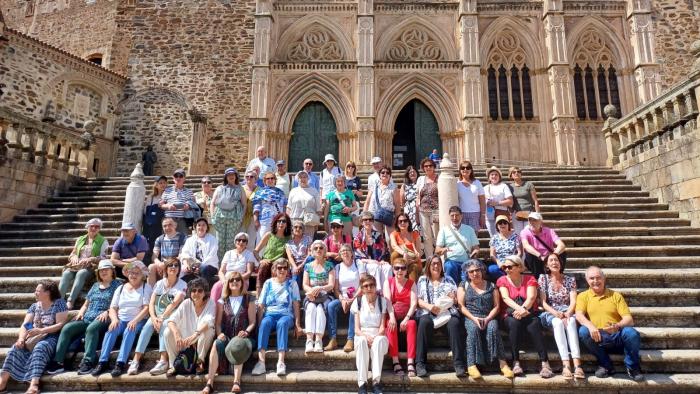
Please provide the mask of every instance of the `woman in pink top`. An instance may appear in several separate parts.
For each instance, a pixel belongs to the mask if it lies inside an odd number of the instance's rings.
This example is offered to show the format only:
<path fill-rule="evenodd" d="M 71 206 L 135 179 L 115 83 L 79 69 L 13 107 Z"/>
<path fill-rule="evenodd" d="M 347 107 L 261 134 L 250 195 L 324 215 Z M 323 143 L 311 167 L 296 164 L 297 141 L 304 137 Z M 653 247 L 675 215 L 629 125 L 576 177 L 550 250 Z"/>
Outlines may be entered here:
<path fill-rule="evenodd" d="M 537 280 L 544 272 L 544 268 L 547 256 L 553 253 L 559 255 L 562 269 L 564 269 L 566 261 L 566 246 L 553 229 L 543 226 L 543 219 L 541 213 L 537 212 L 530 212 L 528 219 L 529 225 L 520 233 L 521 242 L 525 255 L 524 259 L 525 265 Z"/>

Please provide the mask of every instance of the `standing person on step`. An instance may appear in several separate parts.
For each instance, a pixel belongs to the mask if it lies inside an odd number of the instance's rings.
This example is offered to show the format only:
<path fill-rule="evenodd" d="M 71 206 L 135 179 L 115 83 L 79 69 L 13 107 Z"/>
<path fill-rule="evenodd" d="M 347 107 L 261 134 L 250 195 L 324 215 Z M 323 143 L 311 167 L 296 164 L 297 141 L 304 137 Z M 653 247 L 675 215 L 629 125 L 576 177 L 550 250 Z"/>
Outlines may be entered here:
<path fill-rule="evenodd" d="M 421 169 L 425 172 L 425 175 L 420 176 L 416 183 L 417 191 L 418 195 L 416 204 L 420 223 L 425 241 L 424 245 L 426 256 L 430 256 L 434 253 L 436 238 L 439 228 L 438 191 L 437 180 L 438 176 L 434 162 L 428 158 L 424 158 L 420 164 Z"/>
<path fill-rule="evenodd" d="M 287 213 L 293 221 L 301 221 L 304 225 L 304 234 L 312 238 L 320 225 L 320 216 L 322 210 L 319 193 L 317 189 L 309 185 L 309 175 L 304 171 L 299 171 L 296 176 L 299 182 L 298 185 L 291 190 L 287 206 Z"/>
<path fill-rule="evenodd" d="M 553 229 L 543 225 L 543 216 L 538 212 L 531 212 L 528 217 L 528 226 L 520 233 L 520 237 L 523 249 L 525 265 L 532 274 L 537 278 L 544 273 L 545 263 L 548 255 L 553 253 L 558 254 L 562 269 L 565 269 L 566 259 L 566 246 Z"/>
<path fill-rule="evenodd" d="M 165 261 L 169 259 L 177 259 L 186 241 L 186 235 L 176 231 L 176 223 L 174 219 L 165 217 L 162 222 L 163 234 L 157 238 L 153 250 L 153 262 L 149 267 L 149 284 L 151 287 L 155 286 L 156 281 L 162 278 L 165 273 Z"/>
<path fill-rule="evenodd" d="M 408 277 L 409 264 L 403 258 L 397 258 L 392 261 L 393 277 L 388 278 L 383 287 L 383 295 L 393 305 L 393 317 L 390 321 L 386 330 L 389 343 L 389 354 L 392 359 L 394 373 L 403 375 L 403 370 L 399 361 L 399 332 L 405 337 L 407 348 L 407 369 L 409 378 L 417 375 L 414 362 L 416 357 L 416 340 L 417 324 L 413 317 L 418 305 L 415 282 Z M 391 325 L 391 321 L 396 322 Z"/>
<path fill-rule="evenodd" d="M 149 246 L 148 251 L 143 261 L 147 265 L 152 262 L 152 250 L 156 240 L 162 233 L 162 222 L 165 212 L 159 205 L 163 194 L 168 185 L 167 182 L 167 177 L 161 175 L 155 178 L 152 188 L 151 193 L 145 197 L 144 208 L 144 215 L 142 229 L 142 234 L 148 241 Z"/>
<path fill-rule="evenodd" d="M 358 206 L 363 194 L 361 188 L 361 181 L 357 174 L 357 170 L 355 162 L 349 160 L 346 164 L 344 173 L 345 181 L 347 189 L 351 191 L 354 195 L 357 202 L 358 200 Z M 359 221 L 360 209 L 354 211 L 352 215 L 353 219 L 353 226 L 357 227 L 361 226 L 360 219 Z"/>
<path fill-rule="evenodd" d="M 459 177 L 457 181 L 457 188 L 459 205 L 463 216 L 463 224 L 469 225 L 475 232 L 478 235 L 479 230 L 486 227 L 485 219 L 486 207 L 485 192 L 481 183 L 475 176 L 473 166 L 469 160 L 463 160 L 459 166 Z"/>
<path fill-rule="evenodd" d="M 359 281 L 363 293 L 355 299 L 351 307 L 351 312 L 354 316 L 355 334 L 354 346 L 356 354 L 356 364 L 358 372 L 358 394 L 366 394 L 368 387 L 368 372 L 371 363 L 373 394 L 380 394 L 384 392 L 381 383 L 382 366 L 384 358 L 388 351 L 389 343 L 386 334 L 387 315 L 393 311 L 391 302 L 377 292 L 375 277 L 368 276 Z M 392 318 L 389 324 L 397 324 Z"/>
<path fill-rule="evenodd" d="M 333 181 L 334 189 L 326 194 L 325 199 L 325 210 L 327 223 L 339 220 L 343 223 L 343 234 L 352 237 L 353 230 L 352 215 L 358 208 L 358 204 L 352 191 L 346 188 L 344 175 L 335 175 Z M 325 231 L 328 231 L 328 226 Z"/>
<path fill-rule="evenodd" d="M 278 214 L 286 212 L 287 199 L 282 190 L 275 187 L 276 179 L 275 173 L 269 171 L 263 175 L 264 187 L 258 189 L 254 194 L 252 198 L 253 204 L 253 217 L 257 230 L 257 239 L 261 240 L 265 234 L 272 230 L 273 223 L 273 218 Z"/>
<path fill-rule="evenodd" d="M 371 163 L 373 169 L 373 173 L 368 176 L 367 185 L 367 190 L 373 190 L 380 181 L 380 171 L 384 166 L 382 158 L 376 156 L 371 159 L 370 163 Z M 390 183 L 395 186 L 393 180 L 390 180 Z"/>
<path fill-rule="evenodd" d="M 216 227 L 216 237 L 218 241 L 218 255 L 220 259 L 223 258 L 224 254 L 235 247 L 234 240 L 234 235 L 243 230 L 241 225 L 246 214 L 246 207 L 247 203 L 245 190 L 239 185 L 238 171 L 234 168 L 226 168 L 224 175 L 222 185 L 218 186 L 214 192 L 209 209 L 212 214 L 212 221 Z"/>
<path fill-rule="evenodd" d="M 258 178 L 256 173 L 253 171 L 247 171 L 244 177 L 245 181 L 243 185 L 243 190 L 245 193 L 246 203 L 244 211 L 243 220 L 241 226 L 241 231 L 248 233 L 248 249 L 252 252 L 258 242 L 257 231 L 260 223 L 254 220 L 253 211 L 253 197 L 255 193 L 259 188 L 256 183 Z"/>
<path fill-rule="evenodd" d="M 209 176 L 204 176 L 201 181 L 202 190 L 194 194 L 195 200 L 201 211 L 201 216 L 204 217 L 211 223 L 211 203 L 213 199 L 214 194 L 213 183 Z M 214 227 L 210 225 L 209 233 L 215 233 Z"/>
<path fill-rule="evenodd" d="M 459 283 L 463 280 L 462 275 L 462 267 L 465 262 L 471 258 L 478 256 L 479 250 L 479 242 L 473 229 L 469 226 L 462 224 L 462 213 L 459 206 L 452 206 L 449 210 L 449 214 L 451 223 L 440 230 L 437 237 L 436 246 L 436 254 L 445 257 L 444 268 L 446 275 L 451 278 L 453 282 Z"/>
<path fill-rule="evenodd" d="M 502 180 L 502 173 L 497 167 L 493 166 L 487 170 L 486 174 L 489 181 L 488 185 L 484 187 L 486 203 L 486 225 L 490 236 L 492 237 L 496 234 L 497 230 L 495 226 L 495 219 L 499 216 L 504 215 L 510 218 L 510 209 L 513 204 L 513 197 L 509 187 Z"/>
<path fill-rule="evenodd" d="M 261 178 L 266 172 L 270 172 L 274 173 L 276 164 L 275 160 L 267 155 L 267 149 L 263 146 L 259 146 L 256 150 L 256 157 L 249 161 L 246 167 L 246 173 L 253 170 L 256 166 L 259 170 L 258 169 L 258 173 Z"/>
<path fill-rule="evenodd" d="M 532 183 L 523 179 L 522 171 L 518 166 L 514 166 L 509 169 L 509 176 L 513 182 L 510 185 L 514 200 L 513 210 L 515 213 L 513 220 L 513 228 L 518 235 L 524 228 L 527 223 L 527 215 L 532 212 L 540 212 L 540 208 L 535 187 Z"/>
<path fill-rule="evenodd" d="M 133 223 L 125 222 L 121 224 L 121 236 L 115 242 L 112 248 L 110 259 L 116 268 L 117 277 L 124 278 L 123 267 L 129 263 L 136 261 L 141 261 L 145 256 L 148 249 L 148 242 L 145 237 L 138 234 Z"/>
<path fill-rule="evenodd" d="M 291 189 L 291 185 L 290 174 L 287 173 L 286 162 L 283 160 L 278 160 L 276 163 L 277 170 L 275 174 L 276 176 L 276 182 L 275 187 L 283 191 L 286 197 L 288 197 Z"/>
<path fill-rule="evenodd" d="M 176 223 L 177 231 L 183 234 L 187 234 L 190 232 L 189 227 L 185 219 L 187 211 L 191 210 L 193 205 L 196 205 L 194 194 L 191 190 L 185 187 L 185 178 L 186 174 L 184 169 L 177 169 L 173 174 L 173 179 L 174 185 L 166 188 L 159 204 L 160 208 L 164 210 L 166 218 L 172 218 Z"/>
<path fill-rule="evenodd" d="M 328 195 L 336 189 L 335 184 L 336 177 L 343 175 L 341 171 L 338 166 L 333 154 L 326 154 L 324 160 L 324 168 L 321 172 L 320 177 L 321 186 L 320 184 L 320 195 L 322 200 L 326 200 L 326 196 Z"/>
<path fill-rule="evenodd" d="M 387 239 L 394 229 L 393 224 L 395 216 L 401 211 L 399 192 L 395 185 L 393 184 L 391 176 L 392 172 L 389 167 L 383 166 L 379 172 L 379 181 L 373 184 L 373 188 L 368 190 L 368 194 L 364 204 L 364 211 L 371 211 L 374 215 L 374 221 L 373 225 L 376 230 L 382 232 Z"/>
<path fill-rule="evenodd" d="M 215 236 L 209 233 L 209 224 L 206 218 L 200 217 L 195 221 L 195 232 L 186 241 L 180 253 L 179 259 L 182 263 L 182 267 L 183 273 L 182 278 L 188 283 L 195 278 L 200 277 L 206 279 L 210 288 L 218 279 L 217 275 L 219 270 L 218 247 L 218 241 Z"/>
<path fill-rule="evenodd" d="M 402 209 L 403 213 L 407 214 L 415 230 L 420 231 L 419 220 L 417 209 L 417 202 L 418 192 L 417 188 L 418 172 L 413 166 L 408 166 L 405 170 L 405 176 L 403 184 L 400 189 L 400 204 L 403 208 Z"/>
<path fill-rule="evenodd" d="M 598 365 L 595 376 L 599 378 L 605 378 L 615 373 L 609 353 L 624 353 L 624 363 L 627 369 L 628 376 L 635 381 L 640 382 L 646 379 L 641 372 L 639 352 L 641 339 L 639 333 L 634 327 L 634 321 L 628 306 L 623 296 L 618 292 L 606 288 L 606 278 L 602 270 L 596 266 L 591 266 L 586 271 L 586 280 L 590 289 L 578 294 L 576 302 L 576 318 L 581 325 L 579 329 L 579 339 L 589 351 L 596 357 Z"/>
<path fill-rule="evenodd" d="M 303 171 L 308 175 L 309 181 L 309 186 L 314 188 L 320 192 L 320 183 L 319 176 L 315 173 L 313 171 L 314 164 L 312 159 L 308 158 L 303 161 Z M 292 184 L 293 187 L 297 187 L 299 185 L 299 181 L 296 176 Z"/>

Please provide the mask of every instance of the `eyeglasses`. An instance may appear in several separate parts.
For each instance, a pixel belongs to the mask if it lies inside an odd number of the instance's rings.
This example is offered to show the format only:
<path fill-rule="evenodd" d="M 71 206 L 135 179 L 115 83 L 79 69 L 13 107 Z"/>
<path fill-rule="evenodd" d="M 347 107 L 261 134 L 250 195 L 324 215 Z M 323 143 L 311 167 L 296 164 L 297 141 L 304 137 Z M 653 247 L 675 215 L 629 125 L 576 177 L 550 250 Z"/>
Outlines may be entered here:
<path fill-rule="evenodd" d="M 471 269 L 473 270 L 468 270 L 467 273 L 469 274 L 473 274 L 478 272 L 482 272 L 478 269 Z"/>
<path fill-rule="evenodd" d="M 377 286 L 374 284 L 365 284 L 367 285 L 363 285 L 362 288 L 371 289 L 371 288 L 375 288 Z"/>
<path fill-rule="evenodd" d="M 278 224 L 283 224 L 287 225 L 289 223 L 285 220 L 279 220 L 275 223 Z"/>
<path fill-rule="evenodd" d="M 509 223 L 505 221 L 501 221 L 496 224 L 498 225 L 508 225 Z"/>
<path fill-rule="evenodd" d="M 264 180 L 267 181 L 271 180 L 274 181 L 277 179 L 273 177 L 265 177 Z"/>
<path fill-rule="evenodd" d="M 277 270 L 280 271 L 285 271 L 289 269 L 288 266 L 277 266 Z"/>
<path fill-rule="evenodd" d="M 433 164 L 426 164 L 422 167 L 425 168 L 433 168 L 436 166 Z"/>
<path fill-rule="evenodd" d="M 380 175 L 391 175 L 391 173 L 387 171 L 382 171 L 381 170 Z"/>
<path fill-rule="evenodd" d="M 505 271 L 507 271 L 512 269 L 517 266 L 513 265 L 503 265 L 502 268 Z"/>
<path fill-rule="evenodd" d="M 301 229 L 305 228 L 302 226 L 297 225 L 293 226 L 293 229 Z"/>
<path fill-rule="evenodd" d="M 325 248 L 321 246 L 315 246 L 317 247 L 313 247 L 312 250 L 322 250 Z"/>
<path fill-rule="evenodd" d="M 400 224 L 404 224 L 409 223 L 409 220 L 407 219 L 402 219 L 398 220 L 399 225 Z"/>
<path fill-rule="evenodd" d="M 396 265 L 392 268 L 396 271 L 403 271 L 407 270 L 407 266 L 404 266 Z"/>
<path fill-rule="evenodd" d="M 204 293 L 204 289 L 200 288 L 194 288 L 190 290 L 190 293 Z"/>
<path fill-rule="evenodd" d="M 240 282 L 242 282 L 242 278 L 236 277 L 229 279 L 229 283 Z"/>
<path fill-rule="evenodd" d="M 249 241 L 246 239 L 242 239 L 243 238 L 239 239 L 236 239 L 235 242 L 239 242 L 246 243 Z"/>
<path fill-rule="evenodd" d="M 245 178 L 248 179 L 253 179 L 256 177 L 251 175 L 246 175 Z"/>
<path fill-rule="evenodd" d="M 206 181 L 202 182 L 202 184 L 212 184 L 212 182 L 210 181 Z"/>
<path fill-rule="evenodd" d="M 363 221 L 367 221 L 372 222 L 375 220 L 372 218 L 365 218 L 363 219 L 361 220 Z"/>
<path fill-rule="evenodd" d="M 184 175 L 179 174 L 175 174 L 174 176 L 173 174 L 173 178 L 184 178 Z"/>
<path fill-rule="evenodd" d="M 460 170 L 472 170 L 472 167 L 469 167 L 464 166 L 460 167 Z"/>
<path fill-rule="evenodd" d="M 179 266 L 179 264 L 175 263 L 171 264 L 167 264 L 166 267 L 167 268 L 178 268 Z"/>

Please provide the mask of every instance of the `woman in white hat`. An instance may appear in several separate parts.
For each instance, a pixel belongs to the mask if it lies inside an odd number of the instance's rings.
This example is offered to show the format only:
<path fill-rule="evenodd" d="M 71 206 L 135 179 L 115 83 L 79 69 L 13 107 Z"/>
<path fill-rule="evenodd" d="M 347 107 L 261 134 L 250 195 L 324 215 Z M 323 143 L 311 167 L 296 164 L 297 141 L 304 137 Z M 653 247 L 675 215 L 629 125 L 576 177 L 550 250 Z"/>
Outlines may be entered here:
<path fill-rule="evenodd" d="M 513 203 L 513 197 L 510 188 L 502 180 L 502 173 L 497 167 L 493 166 L 486 171 L 489 184 L 484 188 L 486 203 L 486 225 L 491 237 L 497 234 L 497 230 L 495 225 L 496 217 L 504 215 L 510 218 L 510 214 L 509 210 Z"/>
<path fill-rule="evenodd" d="M 87 279 L 92 276 L 95 268 L 100 260 L 108 258 L 106 252 L 109 247 L 109 243 L 100 233 L 102 222 L 99 218 L 92 218 L 86 224 L 87 233 L 77 239 L 74 247 L 69 257 L 69 261 L 65 267 L 59 285 L 59 291 L 63 298 L 71 287 L 67 302 L 67 307 L 69 310 L 73 309 L 74 303 L 82 290 Z"/>
<path fill-rule="evenodd" d="M 212 211 L 210 209 L 214 194 L 213 183 L 212 179 L 208 176 L 204 176 L 201 180 L 201 184 L 202 190 L 194 194 L 195 200 L 197 204 L 201 210 L 201 216 L 205 217 L 211 223 L 211 215 Z M 214 234 L 214 230 L 213 226 L 210 226 L 209 232 Z"/>
<path fill-rule="evenodd" d="M 335 186 L 334 182 L 336 176 L 343 174 L 337 165 L 337 163 L 333 154 L 326 154 L 324 160 L 324 164 L 325 166 L 320 175 L 320 195 L 322 200 L 325 200 L 327 195 L 331 192 L 335 190 Z"/>

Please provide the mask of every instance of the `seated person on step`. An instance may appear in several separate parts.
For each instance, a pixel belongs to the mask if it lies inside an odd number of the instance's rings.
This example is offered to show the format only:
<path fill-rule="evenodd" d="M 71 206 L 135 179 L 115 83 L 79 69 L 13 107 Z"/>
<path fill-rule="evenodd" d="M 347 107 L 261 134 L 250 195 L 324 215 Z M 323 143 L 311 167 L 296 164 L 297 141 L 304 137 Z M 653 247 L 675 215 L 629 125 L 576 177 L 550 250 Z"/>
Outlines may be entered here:
<path fill-rule="evenodd" d="M 136 228 L 133 223 L 124 222 L 121 227 L 121 237 L 116 240 L 112 248 L 112 252 L 110 258 L 115 267 L 117 276 L 125 279 L 125 274 L 121 271 L 126 265 L 135 261 L 140 261 L 144 258 L 149 247 L 147 239 L 143 236 L 137 233 Z"/>
<path fill-rule="evenodd" d="M 152 257 L 152 263 L 149 267 L 149 273 L 148 282 L 151 287 L 155 286 L 155 283 L 165 275 L 165 260 L 178 258 L 186 240 L 186 236 L 176 230 L 177 226 L 176 222 L 173 218 L 165 217 L 162 221 L 163 234 L 156 239 Z"/>

